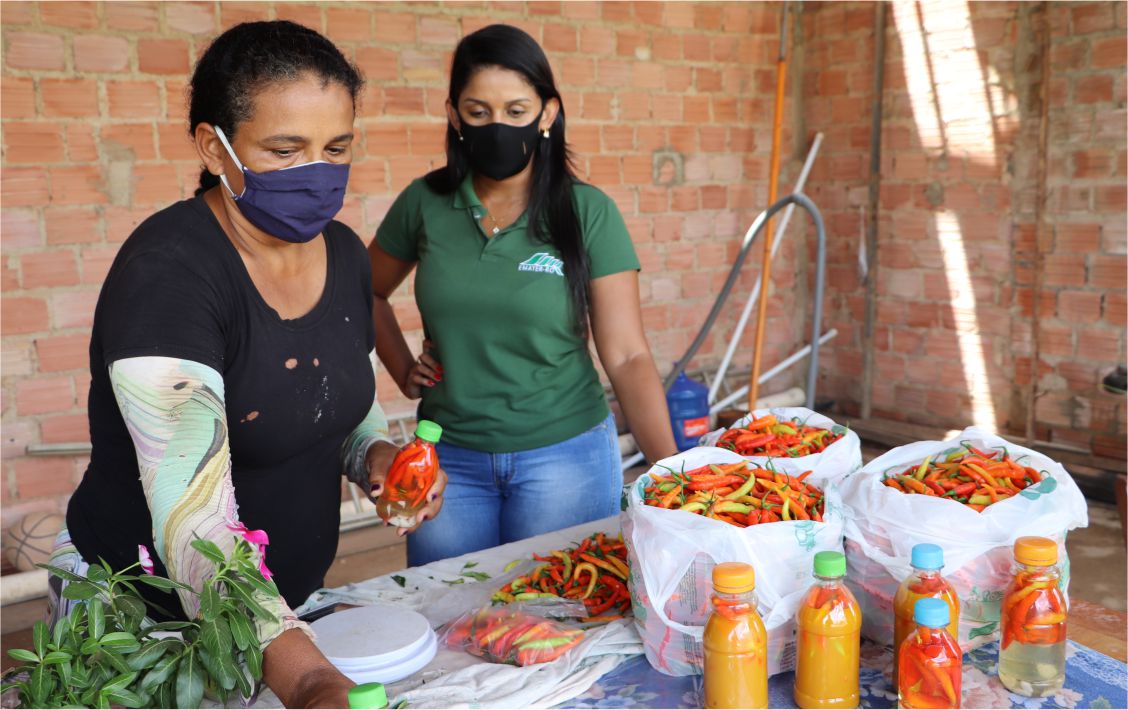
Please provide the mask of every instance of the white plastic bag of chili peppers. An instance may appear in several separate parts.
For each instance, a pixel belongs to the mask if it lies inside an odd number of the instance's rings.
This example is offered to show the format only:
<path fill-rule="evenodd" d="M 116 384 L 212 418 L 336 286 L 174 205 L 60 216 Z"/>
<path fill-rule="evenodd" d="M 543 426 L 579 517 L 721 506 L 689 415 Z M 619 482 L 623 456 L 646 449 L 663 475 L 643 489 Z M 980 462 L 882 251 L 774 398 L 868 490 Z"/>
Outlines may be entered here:
<path fill-rule="evenodd" d="M 701 674 L 703 660 L 702 643 L 704 625 L 710 612 L 711 572 L 716 563 L 732 561 L 752 564 L 756 573 L 756 594 L 768 634 L 768 667 L 770 675 L 794 669 L 794 617 L 803 595 L 813 582 L 811 571 L 815 552 L 842 549 L 843 511 L 835 477 L 813 473 L 804 481 L 822 489 L 822 523 L 811 520 L 784 520 L 740 527 L 696 513 L 648 505 L 646 501 L 652 476 L 693 470 L 711 464 L 745 463 L 743 458 L 734 452 L 713 447 L 698 447 L 660 461 L 625 490 L 622 526 L 630 562 L 629 586 L 636 623 L 648 660 L 657 671 L 674 676 Z"/>
<path fill-rule="evenodd" d="M 734 423 L 729 429 L 718 429 L 701 438 L 701 446 L 715 446 L 732 450 L 760 466 L 769 461 L 789 472 L 811 471 L 827 476 L 842 478 L 860 469 L 862 462 L 860 439 L 855 432 L 823 415 L 801 406 L 755 410 Z"/>
<path fill-rule="evenodd" d="M 1088 524 L 1086 501 L 1064 466 L 1033 450 L 1017 446 L 996 435 L 971 427 L 949 441 L 924 441 L 898 447 L 869 463 L 842 485 L 843 500 L 849 510 L 845 528 L 848 569 L 847 580 L 863 611 L 863 634 L 877 643 L 892 644 L 894 623 L 893 599 L 900 582 L 911 573 L 911 548 L 918 543 L 933 543 L 943 547 L 945 559 L 942 575 L 953 584 L 960 599 L 959 642 L 965 652 L 998 638 L 1000 603 L 1013 570 L 1013 543 L 1020 536 L 1037 535 L 1058 541 L 1063 592 L 1068 589 L 1069 563 L 1065 547 L 1066 532 Z"/>

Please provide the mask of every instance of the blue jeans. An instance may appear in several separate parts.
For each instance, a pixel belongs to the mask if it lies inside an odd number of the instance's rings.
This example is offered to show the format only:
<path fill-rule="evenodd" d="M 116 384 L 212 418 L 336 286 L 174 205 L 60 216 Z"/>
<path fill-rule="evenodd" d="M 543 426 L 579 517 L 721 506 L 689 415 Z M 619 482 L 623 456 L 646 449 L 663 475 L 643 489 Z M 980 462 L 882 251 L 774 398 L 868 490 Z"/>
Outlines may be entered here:
<path fill-rule="evenodd" d="M 407 538 L 408 566 L 418 566 L 617 514 L 623 481 L 615 420 L 611 415 L 591 429 L 563 442 L 531 450 L 508 453 L 486 453 L 439 442 L 437 449 L 441 466 L 448 476 L 443 508 L 435 520 L 429 520 Z"/>

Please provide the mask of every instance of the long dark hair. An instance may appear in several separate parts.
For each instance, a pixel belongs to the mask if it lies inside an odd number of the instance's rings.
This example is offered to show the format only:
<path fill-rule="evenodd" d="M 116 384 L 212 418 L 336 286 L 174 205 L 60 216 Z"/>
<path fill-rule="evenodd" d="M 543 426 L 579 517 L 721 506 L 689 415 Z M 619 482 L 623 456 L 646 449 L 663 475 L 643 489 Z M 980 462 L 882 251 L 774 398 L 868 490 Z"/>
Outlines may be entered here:
<path fill-rule="evenodd" d="M 456 109 L 463 90 L 475 72 L 485 67 L 498 67 L 518 72 L 534 87 L 543 103 L 554 98 L 560 103 L 560 109 L 550 130 L 550 137 L 536 142 L 528 217 L 533 236 L 544 243 L 553 245 L 562 257 L 577 334 L 586 339 L 590 304 L 590 268 L 572 195 L 572 186 L 577 180 L 571 161 L 571 155 L 565 140 L 565 112 L 547 57 L 534 39 L 521 29 L 496 23 L 469 34 L 460 41 L 453 56 L 448 99 Z M 446 138 L 447 165 L 426 175 L 425 182 L 434 191 L 445 195 L 456 190 L 471 169 L 454 127 L 448 123 Z"/>
<path fill-rule="evenodd" d="M 231 28 L 214 40 L 197 62 L 190 85 L 189 131 L 193 135 L 200 122 L 219 126 L 232 141 L 239 124 L 251 117 L 255 95 L 264 88 L 275 83 L 295 80 L 307 72 L 319 77 L 325 86 L 330 82 L 339 83 L 348 90 L 355 105 L 363 84 L 363 77 L 357 68 L 347 60 L 335 45 L 319 33 L 296 23 L 281 20 L 243 23 Z M 205 169 L 201 173 L 197 195 L 218 184 L 220 180 Z"/>

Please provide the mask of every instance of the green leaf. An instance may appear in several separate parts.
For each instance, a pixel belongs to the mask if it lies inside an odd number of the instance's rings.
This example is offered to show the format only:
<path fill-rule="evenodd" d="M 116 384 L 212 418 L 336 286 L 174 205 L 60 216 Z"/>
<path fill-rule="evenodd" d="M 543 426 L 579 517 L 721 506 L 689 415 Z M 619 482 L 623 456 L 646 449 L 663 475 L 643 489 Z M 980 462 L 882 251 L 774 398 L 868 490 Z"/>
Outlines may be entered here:
<path fill-rule="evenodd" d="M 262 653 L 257 644 L 253 644 L 246 649 L 244 654 L 244 658 L 253 677 L 256 681 L 261 680 L 263 672 L 262 665 Z"/>
<path fill-rule="evenodd" d="M 122 655 L 122 650 L 112 646 L 101 648 L 102 658 L 108 663 L 108 667 L 120 674 L 127 674 L 133 672 Z"/>
<path fill-rule="evenodd" d="M 28 663 L 40 663 L 40 657 L 36 654 L 34 652 L 23 649 L 8 649 L 8 655 L 16 660 Z"/>
<path fill-rule="evenodd" d="M 105 629 L 105 610 L 101 599 L 92 599 L 87 604 L 89 619 L 89 634 L 90 638 L 101 639 Z"/>
<path fill-rule="evenodd" d="M 229 591 L 238 598 L 258 617 L 270 620 L 277 620 L 276 616 L 264 608 L 255 600 L 250 592 L 243 586 L 237 583 L 232 583 L 228 585 Z"/>
<path fill-rule="evenodd" d="M 229 656 L 222 662 L 226 669 L 234 678 L 236 687 L 242 698 L 250 698 L 253 691 L 253 686 L 241 667 Z"/>
<path fill-rule="evenodd" d="M 204 670 L 195 654 L 190 650 L 188 655 L 183 658 L 179 665 L 176 682 L 176 704 L 178 708 L 198 708 L 202 699 L 204 690 Z"/>
<path fill-rule="evenodd" d="M 238 613 L 234 613 L 227 616 L 232 636 L 236 646 L 241 651 L 245 651 L 250 645 L 257 644 L 257 639 L 250 620 L 244 615 Z"/>
<path fill-rule="evenodd" d="M 106 693 L 119 689 L 128 687 L 137 676 L 136 672 L 122 674 L 112 679 L 101 687 L 101 692 Z"/>
<path fill-rule="evenodd" d="M 161 622 L 148 626 L 144 629 L 146 633 L 164 631 L 180 631 L 197 625 L 192 622 L 172 621 L 167 622 Z"/>
<path fill-rule="evenodd" d="M 60 620 L 54 624 L 52 631 L 52 642 L 57 647 L 63 646 L 66 639 L 66 635 L 69 628 L 69 625 Z"/>
<path fill-rule="evenodd" d="M 128 654 L 140 649 L 140 644 L 132 633 L 124 632 L 113 632 L 105 635 L 100 639 L 100 644 L 104 647 L 112 648 L 119 653 Z"/>
<path fill-rule="evenodd" d="M 992 622 L 973 629 L 968 633 L 969 640 L 982 636 L 988 635 L 994 632 L 998 626 L 998 622 Z"/>
<path fill-rule="evenodd" d="M 226 619 L 219 618 L 212 622 L 205 621 L 201 625 L 201 639 L 209 657 L 218 660 L 231 656 L 232 638 Z"/>
<path fill-rule="evenodd" d="M 477 566 L 479 564 L 476 562 L 471 562 L 473 561 L 465 563 L 462 569 L 465 570 L 471 569 Z"/>
<path fill-rule="evenodd" d="M 88 638 L 82 642 L 80 649 L 81 654 L 87 656 L 94 654 L 98 651 L 99 645 L 98 639 Z"/>
<path fill-rule="evenodd" d="M 64 586 L 62 592 L 63 597 L 70 600 L 86 600 L 94 597 L 99 594 L 99 588 L 89 582 L 75 581 Z"/>
<path fill-rule="evenodd" d="M 108 580 L 111 574 L 103 567 L 96 565 L 91 565 L 87 571 L 87 579 L 93 582 L 104 582 Z"/>
<path fill-rule="evenodd" d="M 406 581 L 404 577 L 400 575 L 392 575 L 390 578 L 400 586 L 401 588 L 405 586 Z"/>
<path fill-rule="evenodd" d="M 69 582 L 86 582 L 87 578 L 78 575 L 69 570 L 48 564 L 37 564 L 37 566 L 48 571 L 51 574 Z"/>
<path fill-rule="evenodd" d="M 167 591 L 178 589 L 189 591 L 194 591 L 191 587 L 162 577 L 150 575 L 138 576 L 137 581 L 162 590 Z"/>
<path fill-rule="evenodd" d="M 201 650 L 199 653 L 201 661 L 204 667 L 208 672 L 213 680 L 225 691 L 229 691 L 233 689 L 235 685 L 235 679 L 230 670 L 222 660 L 213 656 L 205 650 Z"/>
<path fill-rule="evenodd" d="M 459 578 L 454 580 L 441 580 L 443 583 L 451 586 L 463 584 L 465 583 L 465 579 Z"/>
<path fill-rule="evenodd" d="M 156 690 L 156 694 L 153 705 L 158 708 L 172 708 L 176 706 L 175 684 L 171 683 L 166 683 L 158 686 Z"/>
<path fill-rule="evenodd" d="M 139 708 L 144 707 L 145 702 L 140 696 L 133 692 L 125 689 L 119 689 L 105 694 L 106 698 L 112 703 L 116 703 L 124 706 L 128 708 Z"/>
<path fill-rule="evenodd" d="M 482 572 L 462 572 L 461 576 L 470 578 L 474 579 L 478 581 L 485 581 L 490 579 L 490 575 L 486 573 Z"/>
<path fill-rule="evenodd" d="M 200 613 L 205 622 L 214 622 L 218 617 L 222 603 L 219 593 L 214 586 L 210 585 L 205 586 L 200 597 Z"/>
<path fill-rule="evenodd" d="M 72 654 L 64 651 L 54 651 L 45 655 L 42 660 L 42 663 L 46 665 L 55 664 L 69 664 L 72 658 Z"/>
<path fill-rule="evenodd" d="M 136 671 L 140 671 L 152 667 L 170 649 L 179 642 L 174 639 L 163 638 L 146 641 L 139 650 L 129 656 L 126 660 L 130 668 Z"/>
<path fill-rule="evenodd" d="M 156 664 L 142 679 L 140 686 L 141 692 L 151 692 L 166 681 L 176 670 L 181 657 L 175 654 L 168 654 L 159 660 Z"/>
<path fill-rule="evenodd" d="M 30 695 L 33 700 L 33 707 L 45 707 L 48 694 L 53 690 L 55 683 L 53 676 L 44 665 L 39 665 L 33 670 L 29 679 L 28 689 Z"/>
<path fill-rule="evenodd" d="M 37 620 L 33 626 L 33 645 L 36 652 L 40 657 L 45 654 L 49 635 L 47 626 L 45 622 L 41 620 Z"/>
<path fill-rule="evenodd" d="M 201 539 L 191 541 L 190 545 L 205 557 L 215 563 L 222 564 L 226 562 L 226 557 L 217 545 L 209 540 Z"/>

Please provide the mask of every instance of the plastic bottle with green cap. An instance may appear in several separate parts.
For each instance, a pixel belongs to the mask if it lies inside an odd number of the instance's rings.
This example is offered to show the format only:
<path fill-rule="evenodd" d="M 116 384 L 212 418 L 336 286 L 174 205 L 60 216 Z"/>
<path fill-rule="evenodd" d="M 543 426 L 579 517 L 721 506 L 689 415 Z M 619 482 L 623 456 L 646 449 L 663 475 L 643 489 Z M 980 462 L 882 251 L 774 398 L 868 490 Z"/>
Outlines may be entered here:
<path fill-rule="evenodd" d="M 857 601 L 845 584 L 846 560 L 842 553 L 834 551 L 821 551 L 813 557 L 815 582 L 801 602 L 797 618 L 796 668 L 794 698 L 799 708 L 856 708 L 859 702 L 859 676 L 862 615 Z"/>
<path fill-rule="evenodd" d="M 384 684 L 374 682 L 355 685 L 348 692 L 348 701 L 350 710 L 380 710 L 389 706 Z"/>
<path fill-rule="evenodd" d="M 442 428 L 437 423 L 427 420 L 420 420 L 417 425 L 414 439 L 400 449 L 388 471 L 383 488 L 376 505 L 378 515 L 390 524 L 403 528 L 411 528 L 417 524 L 417 515 L 427 503 L 427 496 L 435 481 L 440 462 L 434 445 L 441 438 Z"/>
<path fill-rule="evenodd" d="M 944 600 L 935 598 L 921 598 L 914 605 L 914 631 L 905 640 L 898 650 L 898 707 L 914 709 L 933 708 L 961 708 L 962 651 L 947 629 L 950 619 L 950 608 Z"/>
<path fill-rule="evenodd" d="M 998 668 L 999 679 L 1009 691 L 1028 697 L 1043 697 L 1056 694 L 1064 685 L 1065 668 L 1067 608 L 1064 595 L 1060 588 L 1060 573 L 1058 569 L 1058 544 L 1052 539 L 1032 536 L 1018 538 L 1014 544 L 1015 574 L 1003 598 L 1000 623 L 1001 635 Z"/>
<path fill-rule="evenodd" d="M 893 678 L 897 679 L 897 650 L 903 642 L 916 628 L 913 618 L 916 601 L 923 598 L 934 598 L 942 600 L 949 605 L 950 617 L 948 629 L 953 638 L 958 639 L 958 630 L 960 606 L 958 596 L 954 588 L 941 574 L 944 563 L 944 552 L 940 546 L 929 543 L 923 543 L 912 546 L 910 563 L 914 571 L 901 584 L 894 597 L 894 663 Z"/>

